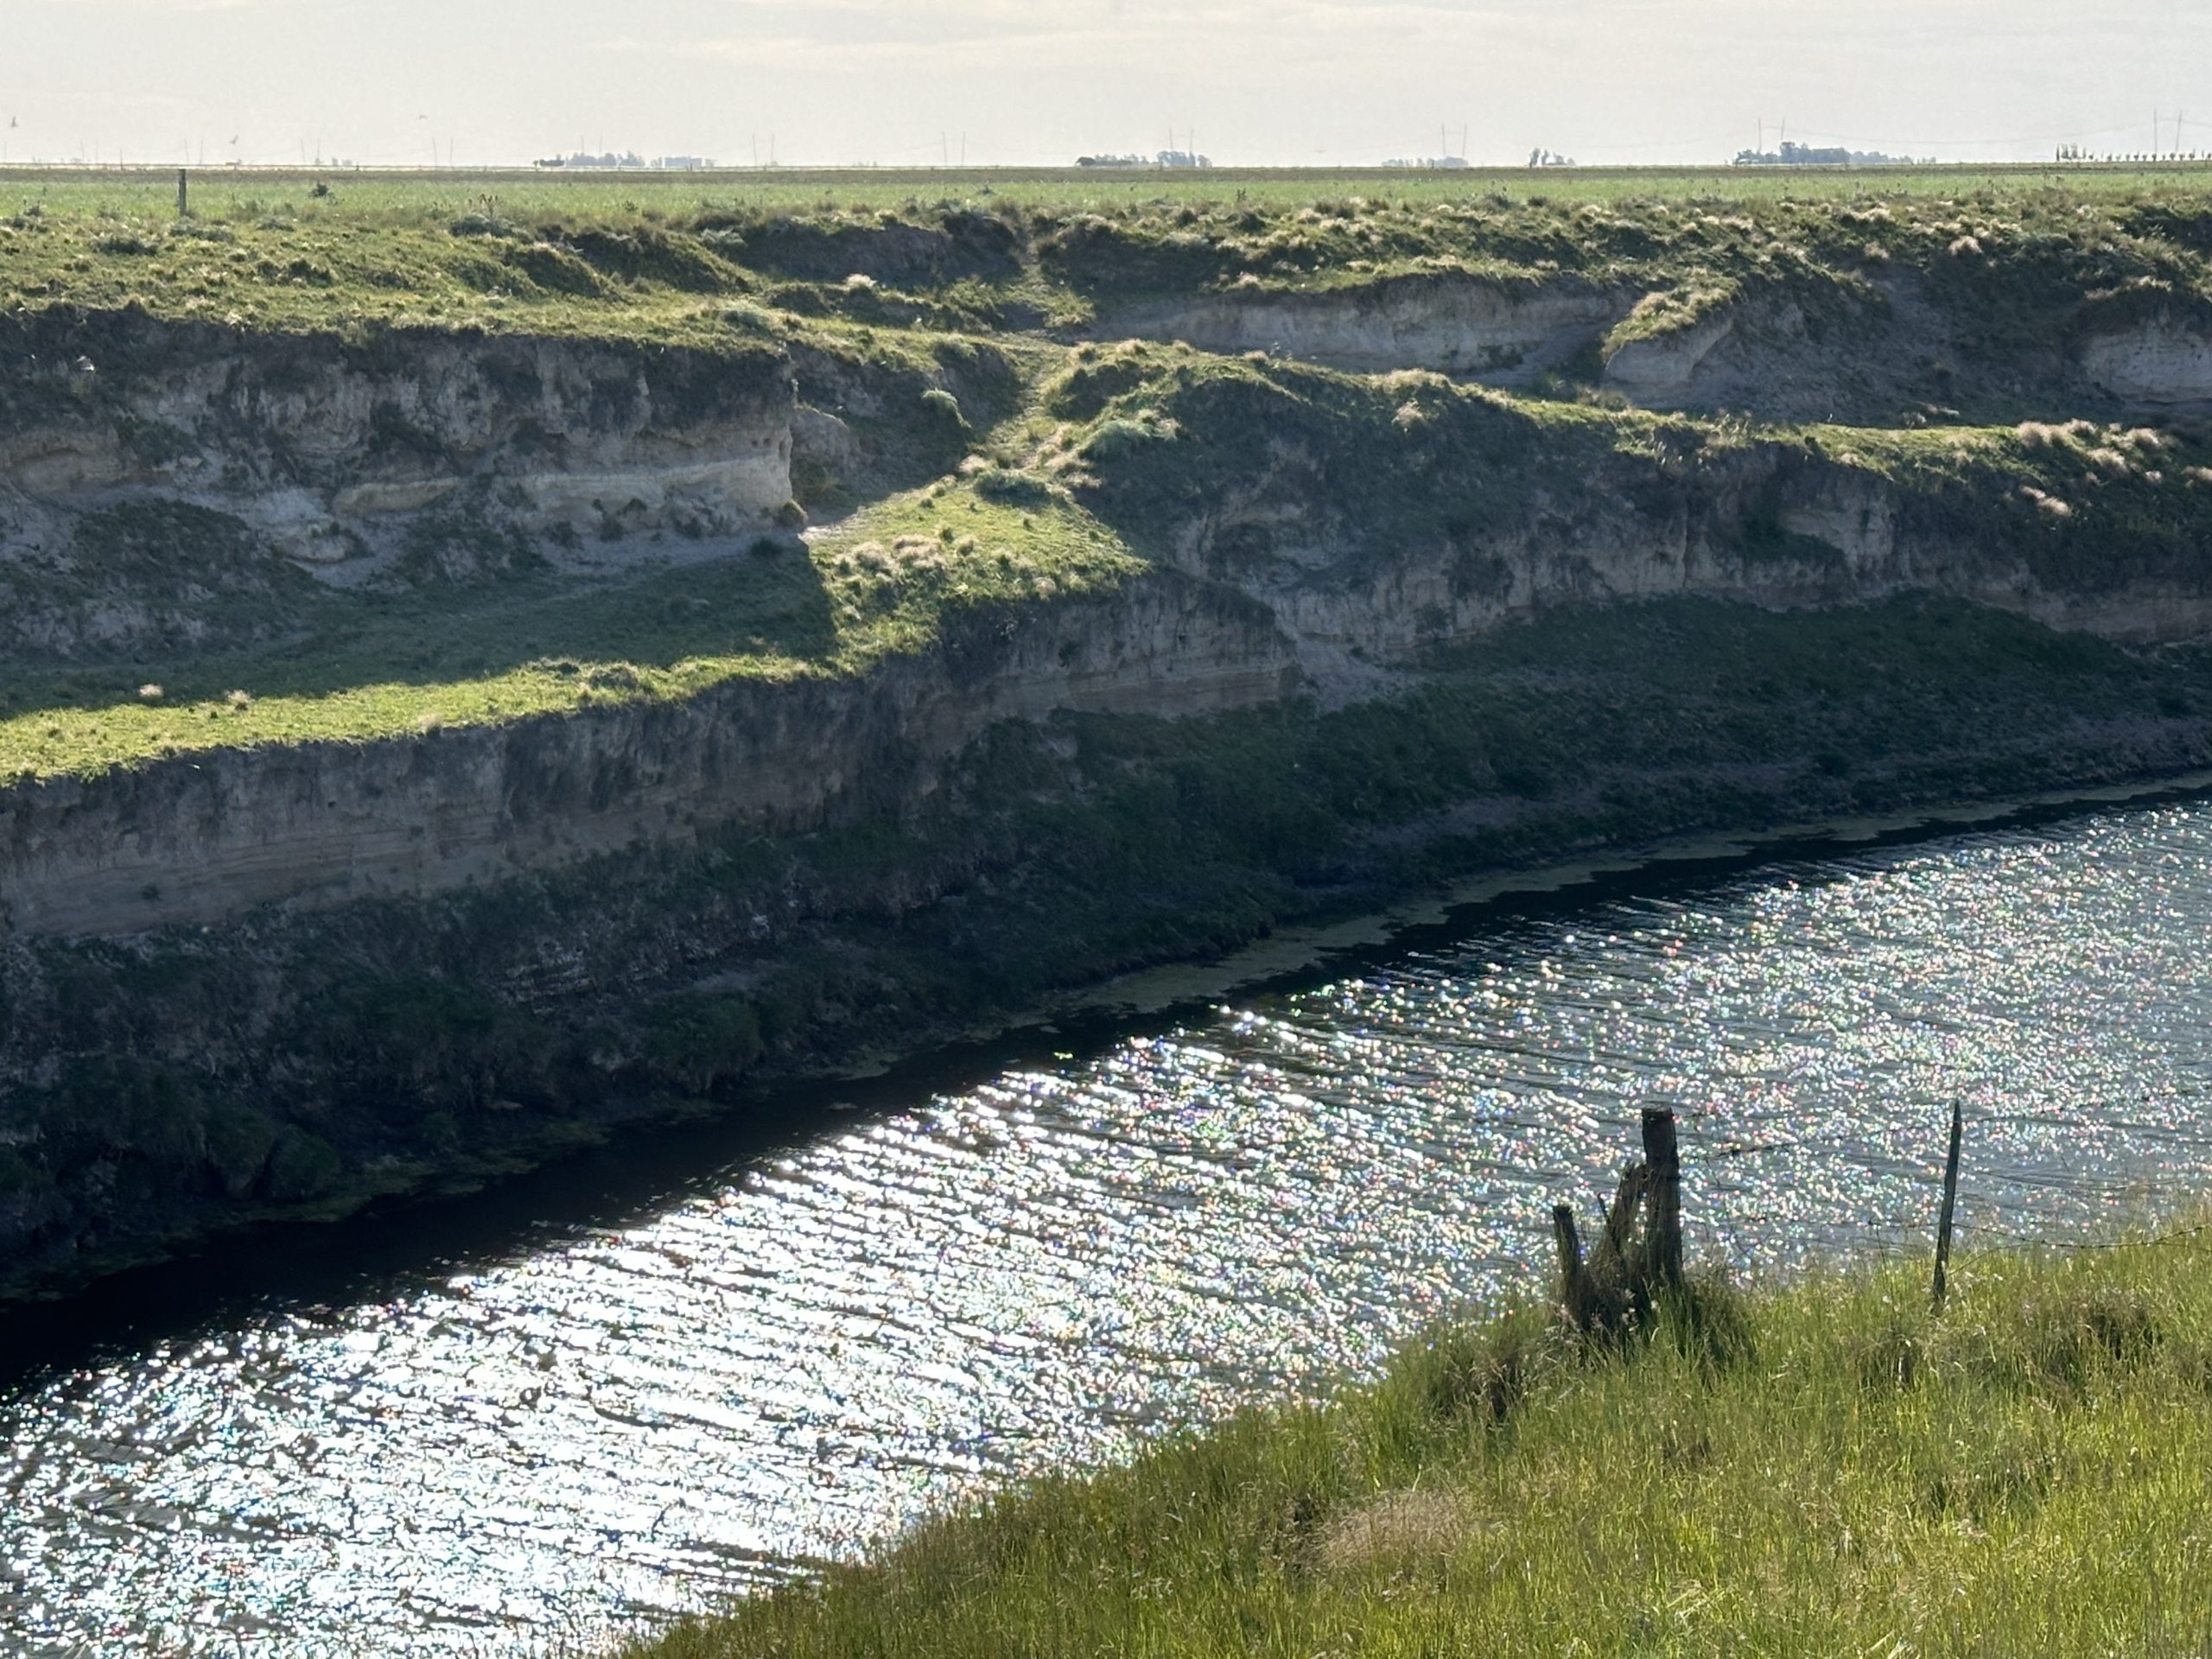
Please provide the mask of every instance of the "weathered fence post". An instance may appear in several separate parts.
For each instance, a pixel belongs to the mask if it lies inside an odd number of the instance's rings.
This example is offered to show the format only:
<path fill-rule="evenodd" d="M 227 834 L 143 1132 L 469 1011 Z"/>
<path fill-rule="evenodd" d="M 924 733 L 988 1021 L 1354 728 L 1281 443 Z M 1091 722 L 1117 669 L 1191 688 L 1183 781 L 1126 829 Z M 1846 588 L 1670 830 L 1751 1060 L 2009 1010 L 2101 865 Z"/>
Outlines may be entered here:
<path fill-rule="evenodd" d="M 1960 1164 L 1962 1132 L 1962 1101 L 1955 1098 L 1939 1219 L 1932 1288 L 1932 1307 L 1936 1313 L 1941 1313 L 1946 1298 L 1948 1260 L 1951 1247 Z"/>
<path fill-rule="evenodd" d="M 188 217 L 188 169 L 180 167 L 177 176 L 177 217 L 181 219 Z"/>
<path fill-rule="evenodd" d="M 1553 1219 L 1554 1237 L 1560 1264 L 1561 1303 L 1570 1319 L 1579 1326 L 1587 1326 L 1592 1316 L 1592 1298 L 1588 1274 L 1584 1263 L 1581 1247 L 1572 1207 L 1564 1204 L 1554 1206 Z"/>
<path fill-rule="evenodd" d="M 1648 1108 L 1643 1112 L 1642 1128 L 1646 1165 L 1649 1172 L 1645 1273 L 1652 1283 L 1668 1288 L 1678 1284 L 1682 1277 L 1680 1164 L 1675 1119 L 1672 1110 Z"/>
<path fill-rule="evenodd" d="M 1575 1327 L 1586 1332 L 1610 1331 L 1648 1319 L 1656 1294 L 1680 1283 L 1682 1274 L 1679 1153 L 1674 1114 L 1662 1108 L 1644 1110 L 1642 1125 L 1645 1159 L 1624 1168 L 1613 1200 L 1604 1214 L 1602 1231 L 1586 1264 L 1570 1207 L 1560 1205 L 1554 1210 L 1554 1230 L 1560 1262 L 1560 1306 Z"/>

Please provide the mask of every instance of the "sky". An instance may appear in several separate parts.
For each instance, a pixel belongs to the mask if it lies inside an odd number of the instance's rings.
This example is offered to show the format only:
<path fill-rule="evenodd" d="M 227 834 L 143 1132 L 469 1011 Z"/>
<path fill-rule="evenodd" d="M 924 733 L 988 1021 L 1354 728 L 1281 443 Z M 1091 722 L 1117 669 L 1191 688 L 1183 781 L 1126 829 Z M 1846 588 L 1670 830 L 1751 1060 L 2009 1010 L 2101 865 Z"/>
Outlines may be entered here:
<path fill-rule="evenodd" d="M 493 166 L 584 149 L 800 165 L 1063 164 L 1086 152 L 1150 152 L 1192 142 L 1220 165 L 1356 165 L 1462 151 L 1476 163 L 1522 163 L 1538 146 L 1593 164 L 1720 162 L 1764 137 L 1951 160 L 2042 159 L 2069 142 L 2107 154 L 2162 148 L 2212 151 L 2212 4 L 2206 0 L 0 0 L 0 158 Z"/>

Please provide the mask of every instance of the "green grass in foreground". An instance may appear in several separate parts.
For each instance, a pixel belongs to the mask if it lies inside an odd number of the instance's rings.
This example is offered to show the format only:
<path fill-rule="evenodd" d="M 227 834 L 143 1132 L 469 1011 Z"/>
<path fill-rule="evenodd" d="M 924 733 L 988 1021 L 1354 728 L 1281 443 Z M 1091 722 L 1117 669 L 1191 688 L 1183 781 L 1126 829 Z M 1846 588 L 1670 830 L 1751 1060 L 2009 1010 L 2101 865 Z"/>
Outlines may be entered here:
<path fill-rule="evenodd" d="M 1534 1312 L 1439 1335 L 1405 1351 L 1382 1382 L 1321 1407 L 1256 1411 L 1101 1475 L 1050 1478 L 969 1513 L 929 1523 L 880 1557 L 626 1649 L 626 1659 L 722 1659 L 737 1656 L 1545 1655 L 2157 1655 L 2206 1652 L 2212 1622 L 2212 1285 L 2202 1239 L 2072 1255 L 1972 1255 L 1943 1319 L 1928 1317 L 1923 1264 L 1827 1277 L 1746 1297 L 1706 1286 L 1645 1346 L 1599 1357 L 1563 1351 Z"/>

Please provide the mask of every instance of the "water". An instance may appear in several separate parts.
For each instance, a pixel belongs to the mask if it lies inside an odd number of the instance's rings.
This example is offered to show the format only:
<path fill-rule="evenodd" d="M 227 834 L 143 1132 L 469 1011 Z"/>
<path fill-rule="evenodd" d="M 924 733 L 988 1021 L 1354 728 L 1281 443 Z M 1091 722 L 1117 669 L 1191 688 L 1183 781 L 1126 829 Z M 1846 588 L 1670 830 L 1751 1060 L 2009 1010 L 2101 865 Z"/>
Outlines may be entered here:
<path fill-rule="evenodd" d="M 1262 996 L 937 1091 L 893 1089 L 888 1106 L 740 1156 L 655 1202 L 595 1200 L 595 1221 L 506 1227 L 439 1265 L 438 1212 L 385 1223 L 383 1238 L 431 1230 L 330 1302 L 289 1292 L 236 1295 L 67 1353 L 0 1400 L 0 1653 L 512 1655 L 698 1604 L 880 1540 L 946 1495 L 1068 1460 L 1113 1458 L 1149 1430 L 1359 1372 L 1429 1318 L 1536 1282 L 1556 1197 L 1593 1207 L 1652 1101 L 1681 1111 L 1692 1249 L 1758 1270 L 1925 1237 L 1949 1100 L 1969 1110 L 1962 1236 L 2094 1235 L 2193 1191 L 2212 1170 L 2212 980 L 2201 967 L 2212 900 L 2212 805 L 2195 800 L 1788 865 L 1475 919 L 1459 937 L 1319 988 Z"/>

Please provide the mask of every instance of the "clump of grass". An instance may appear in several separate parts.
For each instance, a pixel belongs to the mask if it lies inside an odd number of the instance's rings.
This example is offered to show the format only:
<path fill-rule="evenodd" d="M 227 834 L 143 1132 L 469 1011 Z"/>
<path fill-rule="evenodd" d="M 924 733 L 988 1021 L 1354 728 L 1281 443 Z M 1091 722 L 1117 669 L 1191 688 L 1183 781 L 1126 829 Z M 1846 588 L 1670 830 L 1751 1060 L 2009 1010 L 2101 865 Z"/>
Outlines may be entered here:
<path fill-rule="evenodd" d="M 957 397 L 951 392 L 941 387 L 931 387 L 922 392 L 919 401 L 922 410 L 929 416 L 944 423 L 964 430 L 968 425 Z"/>
<path fill-rule="evenodd" d="M 1014 1659 L 1012 1656 L 1500 1653 L 2177 1653 L 2199 1651 L 2212 1630 L 2212 1585 L 2201 1568 L 2212 1496 L 2201 1471 L 2212 1451 L 2212 1287 L 2200 1246 L 2142 1243 L 2077 1257 L 1974 1253 L 1961 1261 L 1946 1316 L 1928 1315 L 1922 1263 L 1826 1276 L 1745 1297 L 1712 1287 L 1675 1309 L 1650 1340 L 1595 1353 L 1562 1349 L 1535 1312 L 1417 1343 L 1378 1382 L 1321 1405 L 1251 1411 L 1206 1433 L 1170 1438 L 1117 1470 L 1052 1478 L 921 1528 L 860 1567 L 840 1567 L 626 1649 L 630 1659 L 719 1659 L 753 1655 Z M 1471 1358 L 1548 1353 L 1496 1409 Z"/>

